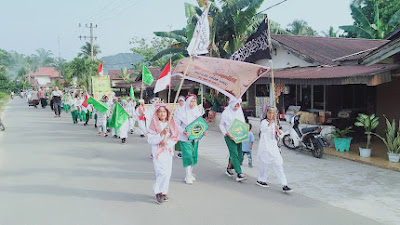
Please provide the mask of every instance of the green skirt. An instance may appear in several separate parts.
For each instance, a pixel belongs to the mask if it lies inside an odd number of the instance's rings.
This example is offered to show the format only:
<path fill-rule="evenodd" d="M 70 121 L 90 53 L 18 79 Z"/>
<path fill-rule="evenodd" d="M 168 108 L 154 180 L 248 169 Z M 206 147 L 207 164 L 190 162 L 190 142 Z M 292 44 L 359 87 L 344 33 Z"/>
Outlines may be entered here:
<path fill-rule="evenodd" d="M 198 141 L 192 141 L 186 142 L 180 141 L 180 147 L 182 152 L 182 156 L 183 166 L 185 167 L 189 166 L 193 166 L 197 164 L 198 156 Z"/>

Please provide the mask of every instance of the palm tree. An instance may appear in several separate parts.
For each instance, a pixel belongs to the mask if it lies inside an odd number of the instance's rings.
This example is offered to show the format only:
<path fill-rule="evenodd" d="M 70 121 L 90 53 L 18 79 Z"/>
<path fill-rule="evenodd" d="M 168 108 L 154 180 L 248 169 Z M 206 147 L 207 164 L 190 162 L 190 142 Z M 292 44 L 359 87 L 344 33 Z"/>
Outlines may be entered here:
<path fill-rule="evenodd" d="M 288 26 L 287 31 L 294 35 L 315 36 L 318 36 L 317 32 L 310 27 L 306 21 L 302 20 L 295 20 L 290 24 Z"/>
<path fill-rule="evenodd" d="M 88 42 L 86 42 L 81 48 L 81 52 L 79 53 L 78 54 L 79 57 L 83 57 L 82 56 L 86 55 L 90 57 L 91 55 L 91 44 Z M 93 47 L 93 56 L 96 58 L 97 55 L 101 53 L 99 45 L 94 44 Z"/>
<path fill-rule="evenodd" d="M 65 72 L 65 65 L 67 61 L 64 59 L 60 57 L 58 57 L 54 59 L 53 66 L 55 67 L 55 71 L 56 70 L 60 73 L 60 77 L 61 75 L 62 77 Z"/>
<path fill-rule="evenodd" d="M 369 21 L 362 11 L 361 8 L 353 4 L 350 6 L 352 13 L 353 17 L 355 20 L 355 25 L 350 25 L 342 26 L 338 27 L 343 30 L 349 34 L 349 35 L 354 34 L 357 38 L 378 39 L 382 39 L 394 29 L 400 22 L 400 10 L 393 14 L 387 24 L 382 23 L 379 10 L 378 3 L 375 3 L 374 8 L 374 21 Z"/>
<path fill-rule="evenodd" d="M 329 32 L 326 32 L 322 31 L 323 35 L 326 37 L 338 37 L 338 31 L 334 31 L 333 25 L 332 27 L 331 25 L 328 31 Z"/>
<path fill-rule="evenodd" d="M 76 77 L 77 81 L 78 86 L 85 87 L 86 87 L 89 91 L 91 79 L 90 81 L 91 76 L 93 76 L 97 74 L 97 69 L 100 63 L 99 62 L 90 60 L 89 56 L 85 55 L 82 57 L 78 57 L 74 58 L 71 62 L 67 63 L 65 67 L 66 70 L 64 75 L 65 81 L 66 79 L 69 83 L 70 82 Z"/>
<path fill-rule="evenodd" d="M 36 50 L 37 55 L 32 55 L 33 60 L 35 60 L 38 66 L 41 67 L 45 67 L 50 66 L 53 62 L 53 54 L 51 51 L 41 48 Z"/>

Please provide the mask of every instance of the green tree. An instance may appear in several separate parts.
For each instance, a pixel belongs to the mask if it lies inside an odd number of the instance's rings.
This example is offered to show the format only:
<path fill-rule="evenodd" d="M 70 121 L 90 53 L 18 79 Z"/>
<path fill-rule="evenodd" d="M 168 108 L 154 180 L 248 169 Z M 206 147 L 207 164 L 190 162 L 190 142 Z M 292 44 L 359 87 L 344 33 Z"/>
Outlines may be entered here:
<path fill-rule="evenodd" d="M 330 26 L 329 30 L 326 32 L 322 31 L 322 34 L 326 37 L 338 37 L 339 35 L 338 36 L 338 31 L 335 31 L 333 27 L 334 26 Z"/>
<path fill-rule="evenodd" d="M 65 72 L 65 66 L 67 62 L 66 60 L 60 57 L 56 57 L 58 58 L 55 58 L 53 63 L 52 66 L 54 66 L 55 70 L 57 70 L 60 74 L 60 76 L 63 76 Z"/>
<path fill-rule="evenodd" d="M 400 9 L 395 12 L 395 13 L 391 15 L 387 22 L 384 22 L 381 15 L 381 10 L 379 7 L 379 3 L 375 1 L 374 8 L 374 13 L 373 17 L 367 15 L 363 13 L 363 8 L 354 4 L 350 5 L 351 10 L 353 18 L 355 21 L 353 25 L 340 26 L 339 28 L 345 31 L 348 35 L 348 37 L 352 37 L 372 39 L 382 39 L 388 34 L 397 26 L 400 24 Z"/>
<path fill-rule="evenodd" d="M 294 20 L 293 22 L 288 25 L 287 31 L 294 35 L 313 36 L 318 36 L 318 33 L 310 27 L 306 21 L 302 20 Z"/>
<path fill-rule="evenodd" d="M 217 57 L 227 58 L 242 46 L 246 40 L 248 36 L 255 32 L 261 22 L 265 18 L 266 14 L 258 14 L 257 11 L 265 0 L 220 0 L 217 5 L 215 0 L 210 0 L 211 4 L 209 12 L 210 32 L 211 40 L 210 55 Z M 197 6 L 185 2 L 185 15 L 187 19 L 187 25 L 182 29 L 169 32 L 154 32 L 157 37 L 169 38 L 173 40 L 172 44 L 165 49 L 159 52 L 153 59 L 157 59 L 169 55 L 173 61 L 188 56 L 187 48 L 191 40 L 196 24 L 206 5 L 207 0 L 197 0 Z M 288 32 L 280 28 L 279 24 L 273 22 L 271 26 L 274 34 L 288 34 Z"/>
<path fill-rule="evenodd" d="M 154 67 L 161 68 L 169 61 L 169 57 L 166 55 L 158 58 L 154 60 L 152 60 L 156 55 L 158 53 L 165 49 L 169 48 L 173 42 L 169 39 L 160 37 L 153 37 L 150 42 L 144 38 L 133 37 L 130 43 L 133 47 L 131 49 L 132 52 L 142 55 L 143 59 L 139 61 L 132 65 L 138 72 L 142 70 L 142 66 L 145 65 L 149 67 Z"/>
<path fill-rule="evenodd" d="M 379 9 L 380 15 L 380 20 L 381 20 L 383 24 L 388 24 L 394 14 L 399 10 L 400 10 L 400 0 L 353 0 L 352 4 L 356 6 L 361 8 L 361 10 L 368 20 L 369 21 L 374 21 L 375 13 L 375 5 L 377 4 Z M 394 24 L 395 27 L 399 25 L 400 24 Z"/>
<path fill-rule="evenodd" d="M 91 44 L 88 42 L 86 42 L 81 48 L 81 52 L 79 53 L 78 54 L 79 57 L 81 57 L 85 55 L 89 56 L 90 58 L 91 54 Z M 101 51 L 99 45 L 95 44 L 93 46 L 93 55 L 96 59 L 97 57 L 97 55 L 101 53 Z"/>
<path fill-rule="evenodd" d="M 82 56 L 84 57 L 78 57 L 74 58 L 71 62 L 68 62 L 65 66 L 65 73 L 64 77 L 67 82 L 71 83 L 71 82 L 75 77 L 77 80 L 77 84 L 78 86 L 87 88 L 87 90 L 91 90 L 90 89 L 91 76 L 93 76 L 97 75 L 97 69 L 100 63 L 99 61 L 93 61 L 86 55 Z"/>
<path fill-rule="evenodd" d="M 46 67 L 51 66 L 54 60 L 53 59 L 53 54 L 51 51 L 41 48 L 36 50 L 36 54 L 32 55 L 31 57 L 34 61 L 34 63 L 36 63 L 38 67 Z"/>

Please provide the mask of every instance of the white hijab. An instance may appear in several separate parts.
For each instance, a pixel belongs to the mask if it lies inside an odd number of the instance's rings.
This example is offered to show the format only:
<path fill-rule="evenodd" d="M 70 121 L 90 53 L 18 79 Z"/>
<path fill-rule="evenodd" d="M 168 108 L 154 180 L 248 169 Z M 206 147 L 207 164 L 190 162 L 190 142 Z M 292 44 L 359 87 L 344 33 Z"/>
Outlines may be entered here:
<path fill-rule="evenodd" d="M 181 108 L 180 109 L 177 113 L 177 118 L 181 121 L 186 125 L 188 125 L 202 115 L 201 112 L 201 111 L 197 105 L 192 109 L 191 107 L 190 109 L 190 103 L 193 98 L 195 98 L 195 96 L 191 96 L 187 98 L 185 102 L 185 106 Z"/>
<path fill-rule="evenodd" d="M 245 122 L 245 120 L 242 108 L 240 104 L 242 101 L 240 98 L 238 99 L 231 99 L 229 102 L 229 104 L 225 109 L 222 114 L 222 118 L 228 127 L 230 127 L 233 122 L 235 118 L 243 122 Z M 234 108 L 236 104 L 239 104 L 239 109 L 235 111 L 234 112 Z"/>

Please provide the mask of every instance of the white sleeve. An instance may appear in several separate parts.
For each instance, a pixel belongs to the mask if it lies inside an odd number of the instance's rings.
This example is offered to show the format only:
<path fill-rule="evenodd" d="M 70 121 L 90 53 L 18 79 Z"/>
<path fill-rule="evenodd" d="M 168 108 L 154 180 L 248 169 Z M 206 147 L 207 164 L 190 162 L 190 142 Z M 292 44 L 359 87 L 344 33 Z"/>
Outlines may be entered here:
<path fill-rule="evenodd" d="M 152 145 L 156 145 L 160 143 L 163 139 L 164 138 L 159 135 L 161 134 L 153 134 L 149 133 L 147 134 L 148 138 L 148 143 Z"/>
<path fill-rule="evenodd" d="M 222 116 L 219 126 L 219 127 L 221 131 L 224 135 L 225 136 L 227 134 L 227 130 L 225 121 L 225 117 L 223 113 Z"/>

